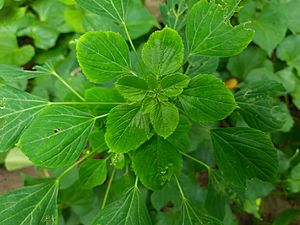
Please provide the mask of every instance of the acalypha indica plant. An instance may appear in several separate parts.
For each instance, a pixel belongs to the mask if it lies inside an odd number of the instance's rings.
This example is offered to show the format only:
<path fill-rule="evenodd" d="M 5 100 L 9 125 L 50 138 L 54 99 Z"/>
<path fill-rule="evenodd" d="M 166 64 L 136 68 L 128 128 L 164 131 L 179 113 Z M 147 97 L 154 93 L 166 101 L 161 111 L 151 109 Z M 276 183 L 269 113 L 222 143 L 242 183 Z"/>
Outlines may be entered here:
<path fill-rule="evenodd" d="M 156 224 L 156 214 L 170 201 L 177 210 L 174 221 L 168 224 L 188 225 L 218 225 L 223 224 L 225 209 L 220 209 L 221 201 L 229 202 L 232 193 L 241 194 L 245 188 L 247 180 L 254 179 L 271 182 L 276 179 L 278 167 L 277 153 L 269 137 L 266 133 L 281 121 L 270 120 L 269 126 L 264 130 L 257 126 L 257 120 L 265 119 L 251 115 L 253 101 L 261 96 L 261 83 L 256 83 L 250 88 L 240 90 L 234 95 L 215 74 L 207 73 L 198 62 L 216 58 L 233 56 L 242 52 L 252 40 L 254 33 L 246 23 L 232 25 L 231 18 L 238 9 L 239 0 L 211 1 L 206 0 L 170 1 L 162 8 L 169 16 L 165 26 L 153 32 L 145 43 L 137 47 L 132 39 L 126 22 L 128 6 L 132 0 L 76 0 L 77 4 L 84 9 L 111 19 L 122 31 L 94 31 L 83 34 L 76 42 L 77 61 L 83 73 L 92 86 L 85 90 L 84 94 L 80 93 L 58 74 L 51 63 L 38 67 L 36 71 L 10 70 L 9 66 L 5 67 L 8 72 L 4 80 L 36 77 L 40 75 L 53 75 L 74 94 L 73 101 L 66 102 L 45 100 L 30 93 L 24 92 L 4 84 L 0 88 L 1 103 L 0 114 L 1 118 L 0 149 L 3 153 L 16 145 L 37 167 L 51 170 L 60 168 L 60 173 L 50 173 L 50 177 L 37 181 L 31 185 L 6 193 L 0 197 L 0 225 L 21 224 L 59 224 L 58 214 L 61 210 L 58 199 L 65 198 L 93 189 L 98 195 L 98 200 L 88 223 L 106 225 L 145 225 Z M 190 185 L 186 173 L 189 168 L 207 171 L 209 180 L 205 206 L 195 204 L 189 189 Z M 213 161 L 205 162 L 190 149 L 191 143 L 201 137 L 190 137 L 195 126 L 207 128 L 209 138 L 213 146 Z M 75 168 L 79 168 L 79 178 L 70 195 L 66 195 L 61 187 L 62 180 Z M 220 128 L 217 123 L 230 116 L 233 112 L 241 114 L 245 121 L 245 126 Z M 280 88 L 277 82 L 269 82 L 266 91 Z"/>

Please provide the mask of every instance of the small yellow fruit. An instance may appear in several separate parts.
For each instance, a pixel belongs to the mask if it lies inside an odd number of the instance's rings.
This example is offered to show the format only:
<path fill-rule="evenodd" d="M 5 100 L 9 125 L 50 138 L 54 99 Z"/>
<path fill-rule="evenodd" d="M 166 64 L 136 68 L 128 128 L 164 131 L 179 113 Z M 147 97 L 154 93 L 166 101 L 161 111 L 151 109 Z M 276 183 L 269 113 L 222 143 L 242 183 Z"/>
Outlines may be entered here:
<path fill-rule="evenodd" d="M 231 78 L 225 81 L 225 83 L 226 87 L 230 89 L 234 89 L 237 88 L 238 82 L 239 81 L 235 78 Z"/>

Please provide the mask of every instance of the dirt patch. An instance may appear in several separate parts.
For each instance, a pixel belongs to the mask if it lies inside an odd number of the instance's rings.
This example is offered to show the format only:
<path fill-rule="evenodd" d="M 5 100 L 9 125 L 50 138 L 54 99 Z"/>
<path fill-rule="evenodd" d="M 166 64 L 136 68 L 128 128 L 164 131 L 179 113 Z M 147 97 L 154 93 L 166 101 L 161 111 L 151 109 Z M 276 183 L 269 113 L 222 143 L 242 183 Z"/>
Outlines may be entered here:
<path fill-rule="evenodd" d="M 29 175 L 32 176 L 36 175 L 34 167 L 30 167 L 28 168 L 27 168 L 11 172 L 6 171 L 4 168 L 0 168 L 0 195 L 11 190 L 18 188 L 23 186 L 23 182 L 21 174 L 24 173 Z"/>
<path fill-rule="evenodd" d="M 146 8 L 150 11 L 150 13 L 158 19 L 160 20 L 160 4 L 166 1 L 164 0 L 145 0 L 145 4 Z"/>

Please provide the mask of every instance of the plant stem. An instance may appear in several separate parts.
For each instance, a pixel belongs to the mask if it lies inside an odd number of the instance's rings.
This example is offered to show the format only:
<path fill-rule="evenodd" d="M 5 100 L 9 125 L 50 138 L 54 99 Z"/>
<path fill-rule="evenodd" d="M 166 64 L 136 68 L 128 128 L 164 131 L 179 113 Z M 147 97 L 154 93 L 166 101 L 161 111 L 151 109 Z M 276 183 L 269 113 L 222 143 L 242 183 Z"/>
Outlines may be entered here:
<path fill-rule="evenodd" d="M 138 188 L 138 181 L 139 179 L 136 175 L 135 186 L 134 184 L 135 188 Z"/>
<path fill-rule="evenodd" d="M 208 171 L 209 172 L 211 171 L 211 167 L 202 161 L 195 158 L 194 157 L 187 154 L 181 151 L 179 151 L 179 153 L 192 160 L 193 161 L 194 161 L 200 164 L 205 167 Z"/>
<path fill-rule="evenodd" d="M 90 152 L 81 158 L 75 163 L 68 168 L 58 176 L 56 180 L 59 180 L 66 174 L 75 167 L 82 162 L 95 153 L 95 150 L 94 150 Z"/>
<path fill-rule="evenodd" d="M 109 113 L 105 114 L 104 114 L 94 117 L 95 121 L 97 119 L 103 118 L 109 115 L 107 114 Z"/>
<path fill-rule="evenodd" d="M 103 209 L 105 207 L 109 192 L 110 191 L 112 182 L 115 175 L 116 169 L 114 168 L 112 172 L 112 174 L 109 181 L 105 194 L 103 201 L 102 206 L 101 208 Z"/>
<path fill-rule="evenodd" d="M 177 186 L 181 195 L 183 201 L 187 200 L 186 199 L 185 195 L 184 194 L 183 190 L 178 179 L 176 175 L 174 175 Z"/>
<path fill-rule="evenodd" d="M 50 105 L 115 105 L 124 104 L 124 101 L 123 103 L 121 102 L 49 102 Z"/>
<path fill-rule="evenodd" d="M 60 76 L 58 75 L 56 71 L 52 70 L 51 73 L 52 71 L 52 75 L 53 75 L 60 81 L 73 93 L 81 100 L 84 101 L 86 100 L 75 90 Z"/>

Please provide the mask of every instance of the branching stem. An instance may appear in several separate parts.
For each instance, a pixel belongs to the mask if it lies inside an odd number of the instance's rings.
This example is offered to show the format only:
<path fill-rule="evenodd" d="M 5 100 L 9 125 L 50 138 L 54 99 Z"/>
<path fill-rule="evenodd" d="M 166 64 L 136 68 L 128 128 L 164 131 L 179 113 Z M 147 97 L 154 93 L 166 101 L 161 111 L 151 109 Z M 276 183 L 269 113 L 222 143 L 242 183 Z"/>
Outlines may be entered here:
<path fill-rule="evenodd" d="M 94 150 L 90 152 L 85 155 L 72 165 L 59 175 L 56 180 L 59 180 L 66 174 L 79 164 L 88 158 L 96 152 L 95 150 Z"/>

